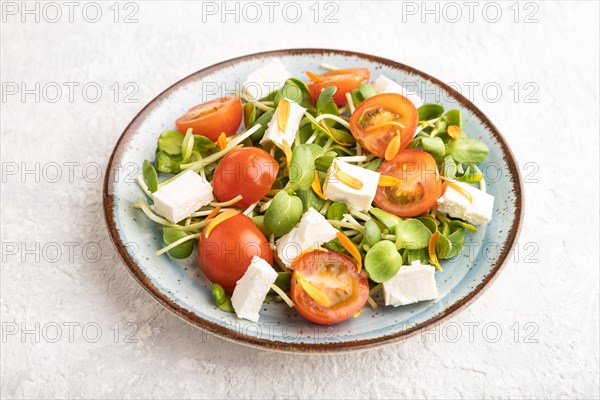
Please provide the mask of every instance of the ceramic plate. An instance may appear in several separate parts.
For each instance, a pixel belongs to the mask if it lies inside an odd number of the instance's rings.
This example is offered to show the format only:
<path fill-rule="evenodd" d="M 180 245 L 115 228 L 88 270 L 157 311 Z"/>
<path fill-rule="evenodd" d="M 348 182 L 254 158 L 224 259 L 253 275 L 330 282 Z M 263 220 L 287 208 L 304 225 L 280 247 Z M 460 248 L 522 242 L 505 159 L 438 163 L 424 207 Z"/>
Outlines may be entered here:
<path fill-rule="evenodd" d="M 124 131 L 117 143 L 108 164 L 109 170 L 104 183 L 104 211 L 110 234 L 125 264 L 142 286 L 164 306 L 185 320 L 202 329 L 239 343 L 280 351 L 325 352 L 362 349 L 394 342 L 452 316 L 480 295 L 499 273 L 517 237 L 522 217 L 522 190 L 515 160 L 505 140 L 485 115 L 468 100 L 440 81 L 411 67 L 379 57 L 346 51 L 315 49 L 293 49 L 254 54 L 223 62 L 194 73 L 171 86 L 144 107 Z M 249 73 L 274 57 L 280 58 L 292 75 L 301 78 L 306 70 L 319 71 L 319 65 L 324 62 L 341 67 L 365 67 L 370 69 L 372 78 L 377 77 L 380 73 L 417 91 L 427 101 L 440 102 L 446 109 L 457 108 L 462 110 L 463 128 L 469 135 L 485 142 L 490 149 L 489 157 L 481 166 L 486 176 L 488 192 L 495 196 L 494 220 L 476 233 L 469 232 L 462 254 L 442 263 L 444 271 L 436 274 L 439 296 L 437 300 L 397 308 L 389 307 L 372 310 L 366 305 L 360 316 L 331 327 L 318 326 L 306 321 L 283 303 L 272 302 L 263 306 L 259 324 L 239 319 L 233 314 L 225 313 L 214 307 L 209 283 L 198 267 L 194 256 L 182 262 L 165 255 L 157 258 L 153 253 L 163 246 L 160 226 L 149 221 L 140 210 L 130 208 L 130 204 L 142 196 L 135 180 L 143 159 L 153 159 L 157 136 L 164 130 L 174 128 L 174 121 L 192 106 L 236 90 Z"/>

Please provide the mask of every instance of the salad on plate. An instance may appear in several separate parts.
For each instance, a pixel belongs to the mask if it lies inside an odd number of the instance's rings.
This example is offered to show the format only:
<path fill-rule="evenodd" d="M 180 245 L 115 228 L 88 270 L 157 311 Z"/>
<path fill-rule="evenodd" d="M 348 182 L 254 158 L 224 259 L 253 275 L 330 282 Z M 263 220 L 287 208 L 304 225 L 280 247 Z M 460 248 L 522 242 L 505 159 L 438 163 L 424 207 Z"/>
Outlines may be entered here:
<path fill-rule="evenodd" d="M 476 231 L 492 219 L 495 198 L 487 193 L 480 164 L 490 152 L 484 142 L 471 138 L 463 129 L 460 109 L 445 110 L 441 104 L 423 103 L 417 94 L 381 74 L 370 84 L 371 72 L 364 68 L 339 68 L 322 63 L 322 71 L 306 71 L 308 81 L 290 75 L 280 60 L 274 58 L 249 75 L 238 94 L 197 104 L 174 122 L 175 129 L 163 131 L 158 137 L 154 160 L 144 160 L 138 183 L 145 195 L 132 205 L 161 227 L 164 246 L 155 255 L 180 259 L 194 256 L 200 269 L 211 283 L 215 307 L 257 323 L 263 302 L 282 301 L 312 323 L 328 325 L 359 317 L 362 307 L 397 307 L 438 298 L 436 277 L 443 273 L 440 260 L 456 257 L 461 251 L 468 231 Z"/>

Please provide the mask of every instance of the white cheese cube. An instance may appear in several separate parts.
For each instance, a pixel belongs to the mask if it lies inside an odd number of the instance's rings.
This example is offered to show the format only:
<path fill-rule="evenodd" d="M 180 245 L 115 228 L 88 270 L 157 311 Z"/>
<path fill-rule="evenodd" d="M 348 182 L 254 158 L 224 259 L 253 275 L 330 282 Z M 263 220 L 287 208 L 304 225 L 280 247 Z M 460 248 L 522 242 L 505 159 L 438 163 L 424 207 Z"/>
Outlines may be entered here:
<path fill-rule="evenodd" d="M 260 142 L 260 144 L 264 144 L 270 140 L 277 144 L 278 146 L 282 146 L 284 138 L 290 146 L 294 143 L 295 138 L 299 128 L 300 123 L 304 115 L 306 109 L 295 102 L 286 98 L 282 100 L 286 100 L 290 105 L 290 110 L 286 126 L 285 132 L 283 132 L 279 129 L 278 118 L 279 107 L 273 116 L 263 137 Z"/>
<path fill-rule="evenodd" d="M 310 248 L 318 247 L 336 238 L 337 230 L 328 223 L 324 216 L 314 209 L 310 208 L 302 217 L 298 225 L 287 234 L 278 239 L 276 243 L 277 254 L 280 260 L 289 268 L 295 259 L 304 251 Z"/>
<path fill-rule="evenodd" d="M 474 187 L 466 183 L 452 181 L 470 194 L 472 198 L 472 202 L 463 194 L 459 191 L 448 185 L 445 192 L 437 201 L 438 206 L 437 210 L 452 217 L 461 219 L 473 224 L 480 225 L 488 223 L 492 218 L 494 203 L 494 198 L 493 196 Z"/>
<path fill-rule="evenodd" d="M 336 158 L 332 163 L 329 169 L 323 185 L 323 192 L 326 198 L 331 200 L 344 202 L 350 207 L 356 210 L 365 212 L 369 210 L 377 191 L 380 173 L 347 163 Z M 363 185 L 361 189 L 355 189 L 345 184 L 337 178 L 334 164 L 342 171 L 361 181 Z"/>
<path fill-rule="evenodd" d="M 385 305 L 391 305 L 395 307 L 415 303 L 421 301 L 437 299 L 438 293 L 435 280 L 435 267 L 421 264 L 417 259 L 410 265 L 402 266 L 394 277 L 383 283 Z"/>
<path fill-rule="evenodd" d="M 270 62 L 257 69 L 257 70 L 248 75 L 247 79 L 243 84 L 243 89 L 245 90 L 248 100 L 255 101 L 265 97 L 274 91 L 283 87 L 285 81 L 291 77 L 291 75 L 286 69 L 279 59 L 275 59 Z"/>
<path fill-rule="evenodd" d="M 184 219 L 202 207 L 214 200 L 211 184 L 199 175 L 193 171 L 188 170 L 170 182 L 158 189 L 153 195 L 154 204 L 152 209 L 173 223 L 177 223 Z"/>
<path fill-rule="evenodd" d="M 415 107 L 418 108 L 423 105 L 423 101 L 418 95 L 417 93 L 410 91 L 399 84 L 384 76 L 385 75 L 380 75 L 374 82 L 374 89 L 379 93 L 396 93 L 401 95 L 405 97 L 412 102 Z"/>
<path fill-rule="evenodd" d="M 239 318 L 247 319 L 254 322 L 258 322 L 259 318 L 259 311 L 271 286 L 275 281 L 278 275 L 276 271 L 263 259 L 254 255 L 248 268 L 243 276 L 237 282 L 231 298 L 232 305 L 236 313 Z"/>

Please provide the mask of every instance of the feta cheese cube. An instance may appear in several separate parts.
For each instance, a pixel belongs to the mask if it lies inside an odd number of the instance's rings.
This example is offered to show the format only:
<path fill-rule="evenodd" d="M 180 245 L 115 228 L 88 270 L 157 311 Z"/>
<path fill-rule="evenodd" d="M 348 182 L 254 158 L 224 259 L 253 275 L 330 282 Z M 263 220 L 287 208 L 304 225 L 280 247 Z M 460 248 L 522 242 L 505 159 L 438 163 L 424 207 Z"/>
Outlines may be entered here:
<path fill-rule="evenodd" d="M 232 305 L 236 313 L 239 318 L 247 319 L 254 322 L 258 322 L 259 318 L 259 311 L 271 286 L 275 281 L 278 275 L 268 262 L 258 256 L 254 256 L 248 268 L 243 276 L 237 282 L 231 298 Z"/>
<path fill-rule="evenodd" d="M 304 251 L 310 248 L 319 246 L 336 238 L 337 230 L 328 223 L 324 216 L 314 209 L 310 208 L 302 217 L 298 225 L 287 234 L 278 239 L 276 243 L 277 254 L 280 260 L 289 268 L 295 259 Z"/>
<path fill-rule="evenodd" d="M 422 99 L 414 92 L 408 90 L 399 84 L 384 76 L 385 75 L 380 75 L 374 82 L 374 86 L 375 90 L 379 93 L 396 93 L 401 95 L 405 97 L 412 102 L 415 107 L 418 108 L 423 105 Z"/>
<path fill-rule="evenodd" d="M 437 201 L 438 206 L 437 210 L 454 218 L 458 218 L 477 225 L 482 225 L 488 223 L 492 218 L 494 203 L 494 198 L 493 196 L 474 187 L 466 183 L 455 181 L 452 182 L 459 186 L 469 193 L 472 198 L 472 202 L 459 191 L 448 185 L 445 192 Z"/>
<path fill-rule="evenodd" d="M 184 219 L 202 207 L 214 200 L 211 184 L 205 179 L 193 171 L 188 170 L 170 182 L 158 189 L 153 195 L 153 210 L 172 222 L 177 223 Z"/>
<path fill-rule="evenodd" d="M 291 75 L 286 69 L 279 59 L 275 59 L 270 62 L 257 69 L 257 70 L 248 75 L 247 79 L 243 84 L 243 89 L 245 90 L 248 100 L 255 101 L 265 97 L 274 91 L 283 87 L 285 81 L 291 77 Z"/>
<path fill-rule="evenodd" d="M 326 176 L 323 186 L 323 192 L 326 198 L 331 200 L 344 202 L 350 207 L 356 210 L 366 212 L 370 208 L 376 193 L 380 176 L 380 173 L 347 163 L 336 158 L 332 163 Z M 347 185 L 338 179 L 334 168 L 334 164 L 342 171 L 361 181 L 363 185 L 361 189 L 355 189 Z"/>
<path fill-rule="evenodd" d="M 263 137 L 260 142 L 260 144 L 264 144 L 270 140 L 280 146 L 282 145 L 284 138 L 290 146 L 294 143 L 295 138 L 299 128 L 300 123 L 304 115 L 306 109 L 295 102 L 286 98 L 282 99 L 286 101 L 290 104 L 290 109 L 285 131 L 284 133 L 279 129 L 278 118 L 279 107 L 271 119 Z"/>
<path fill-rule="evenodd" d="M 435 280 L 435 267 L 421 264 L 419 260 L 415 260 L 411 265 L 402 266 L 394 277 L 383 283 L 385 305 L 391 305 L 395 307 L 415 303 L 421 301 L 437 299 L 438 293 Z"/>

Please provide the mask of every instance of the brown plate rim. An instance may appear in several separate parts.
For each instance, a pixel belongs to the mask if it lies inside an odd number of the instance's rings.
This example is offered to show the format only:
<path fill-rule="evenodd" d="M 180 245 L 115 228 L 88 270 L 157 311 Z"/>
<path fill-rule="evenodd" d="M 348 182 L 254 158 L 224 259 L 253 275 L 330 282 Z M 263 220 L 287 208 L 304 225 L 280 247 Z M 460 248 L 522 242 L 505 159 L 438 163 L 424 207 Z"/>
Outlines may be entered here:
<path fill-rule="evenodd" d="M 221 62 L 195 72 L 180 80 L 164 90 L 139 111 L 120 136 L 110 156 L 103 185 L 103 205 L 105 220 L 112 241 L 118 253 L 130 272 L 146 291 L 165 307 L 181 318 L 195 326 L 228 340 L 257 348 L 287 352 L 320 353 L 338 352 L 363 350 L 396 342 L 417 334 L 430 325 L 443 322 L 464 309 L 481 295 L 497 277 L 505 265 L 509 254 L 520 233 L 523 217 L 523 193 L 522 182 L 515 158 L 506 141 L 495 126 L 484 113 L 460 93 L 436 78 L 409 66 L 381 57 L 358 52 L 334 49 L 310 48 L 298 48 L 267 51 L 246 55 Z M 350 57 L 362 58 L 417 75 L 443 88 L 464 107 L 475 114 L 490 131 L 499 143 L 502 149 L 504 157 L 507 161 L 516 199 L 515 217 L 508 233 L 507 240 L 491 270 L 480 284 L 467 295 L 441 313 L 419 324 L 397 333 L 376 338 L 334 343 L 300 343 L 276 341 L 249 336 L 209 321 L 181 307 L 154 286 L 128 252 L 118 233 L 113 213 L 114 205 L 113 191 L 110 182 L 114 181 L 115 173 L 125 145 L 130 139 L 139 123 L 138 118 L 142 113 L 155 107 L 160 100 L 175 88 L 192 80 L 200 79 L 207 75 L 240 62 L 253 59 L 278 56 L 301 55 L 316 55 L 333 54 Z"/>

